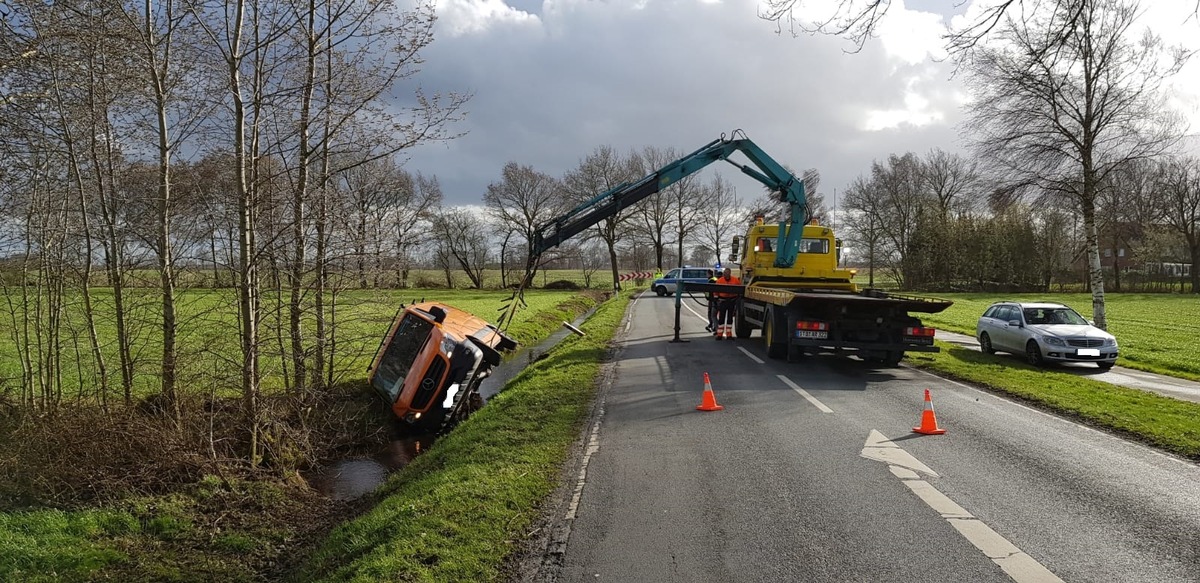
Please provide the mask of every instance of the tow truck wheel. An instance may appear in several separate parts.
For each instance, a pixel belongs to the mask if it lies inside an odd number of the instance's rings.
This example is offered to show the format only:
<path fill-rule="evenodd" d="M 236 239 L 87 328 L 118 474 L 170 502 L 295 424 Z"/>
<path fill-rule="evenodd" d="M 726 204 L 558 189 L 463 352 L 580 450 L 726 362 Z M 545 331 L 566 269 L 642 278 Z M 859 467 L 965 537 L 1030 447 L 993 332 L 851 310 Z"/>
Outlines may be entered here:
<path fill-rule="evenodd" d="M 768 357 L 774 359 L 781 359 L 786 357 L 787 353 L 787 340 L 786 336 L 781 336 L 781 333 L 786 334 L 786 328 L 779 325 L 775 310 L 768 310 L 764 319 L 763 336 Z"/>
<path fill-rule="evenodd" d="M 751 336 L 753 329 L 748 321 L 745 317 L 741 302 L 742 301 L 738 301 L 735 310 L 735 334 L 738 339 L 747 339 Z"/>
<path fill-rule="evenodd" d="M 882 361 L 885 366 L 892 367 L 898 366 L 904 355 L 904 352 L 900 351 L 890 351 L 883 357 Z"/>

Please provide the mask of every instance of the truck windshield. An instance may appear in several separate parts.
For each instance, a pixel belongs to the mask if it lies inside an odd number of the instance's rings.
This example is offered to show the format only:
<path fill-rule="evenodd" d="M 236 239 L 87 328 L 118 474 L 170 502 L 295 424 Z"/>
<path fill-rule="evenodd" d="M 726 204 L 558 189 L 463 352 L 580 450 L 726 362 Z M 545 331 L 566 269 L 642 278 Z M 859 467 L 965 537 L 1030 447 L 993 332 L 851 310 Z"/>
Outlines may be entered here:
<path fill-rule="evenodd" d="M 395 400 L 399 388 L 399 381 L 405 378 L 411 366 L 432 330 L 432 323 L 411 314 L 406 314 L 397 329 L 382 357 L 373 383 L 377 388 L 386 392 Z"/>

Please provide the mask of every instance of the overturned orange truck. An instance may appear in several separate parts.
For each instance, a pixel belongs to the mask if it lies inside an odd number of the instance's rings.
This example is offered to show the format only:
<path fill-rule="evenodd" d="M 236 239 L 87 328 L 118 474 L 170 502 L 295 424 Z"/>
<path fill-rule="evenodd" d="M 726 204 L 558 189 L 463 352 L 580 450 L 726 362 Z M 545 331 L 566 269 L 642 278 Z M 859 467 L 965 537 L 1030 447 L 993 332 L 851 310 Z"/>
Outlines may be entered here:
<path fill-rule="evenodd" d="M 516 342 L 485 321 L 466 312 L 441 303 L 423 302 L 401 307 L 368 370 L 370 384 L 387 399 L 397 419 L 423 431 L 436 432 L 449 429 L 483 404 L 478 386 L 502 360 L 502 353 L 517 347 Z"/>

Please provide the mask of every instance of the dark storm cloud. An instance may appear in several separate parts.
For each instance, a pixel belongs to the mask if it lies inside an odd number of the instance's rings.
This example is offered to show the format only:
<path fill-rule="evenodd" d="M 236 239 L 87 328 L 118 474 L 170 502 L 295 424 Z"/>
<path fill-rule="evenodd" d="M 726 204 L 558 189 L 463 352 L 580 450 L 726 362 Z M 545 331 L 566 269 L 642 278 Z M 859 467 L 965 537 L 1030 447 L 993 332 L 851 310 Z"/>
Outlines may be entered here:
<path fill-rule="evenodd" d="M 797 171 L 815 166 L 823 175 L 822 190 L 828 194 L 867 170 L 873 159 L 910 150 L 923 153 L 933 146 L 955 149 L 958 97 L 947 66 L 898 55 L 898 47 L 923 56 L 923 47 L 937 45 L 936 34 L 917 26 L 888 33 L 887 44 L 873 42 L 858 54 L 846 54 L 847 42 L 834 38 L 776 34 L 774 25 L 756 17 L 756 4 L 747 0 L 708 3 L 686 0 L 633 3 L 574 0 L 545 2 L 537 15 L 507 11 L 502 4 L 448 0 L 441 2 L 437 41 L 425 52 L 427 63 L 419 81 L 426 90 L 472 90 L 468 119 L 459 127 L 469 134 L 450 143 L 426 145 L 412 151 L 409 169 L 439 176 L 449 204 L 478 204 L 487 184 L 498 179 L 502 165 L 512 160 L 558 176 L 603 143 L 624 151 L 649 145 L 690 151 L 732 129 L 741 128 L 773 157 Z M 744 197 L 757 196 L 757 184 L 745 179 L 735 182 Z M 733 179 L 736 169 L 722 165 L 714 167 Z M 923 120 L 920 127 L 896 121 L 901 119 Z M 867 125 L 892 127 L 868 132 Z"/>

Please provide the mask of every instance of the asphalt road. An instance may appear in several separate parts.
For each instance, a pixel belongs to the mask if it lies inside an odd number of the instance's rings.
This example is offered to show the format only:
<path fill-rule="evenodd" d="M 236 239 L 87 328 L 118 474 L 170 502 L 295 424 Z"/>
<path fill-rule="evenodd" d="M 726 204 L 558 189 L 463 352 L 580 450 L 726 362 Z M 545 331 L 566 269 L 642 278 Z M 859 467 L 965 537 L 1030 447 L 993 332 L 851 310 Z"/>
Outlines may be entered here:
<path fill-rule="evenodd" d="M 704 332 L 700 314 L 683 311 L 684 343 L 672 343 L 673 299 L 644 295 L 631 306 L 625 345 L 617 357 L 614 384 L 605 390 L 573 489 L 577 492 L 559 527 L 568 533 L 558 563 L 541 573 L 542 578 L 566 581 L 798 581 L 810 582 L 1019 581 L 1200 581 L 1200 467 L 987 393 L 909 368 L 875 369 L 856 359 L 821 356 L 795 363 L 767 360 L 757 334 L 749 340 L 715 341 Z M 943 436 L 917 436 L 910 431 L 921 415 L 924 389 L 930 389 Z M 698 412 L 706 371 L 723 412 Z"/>

